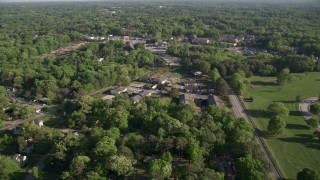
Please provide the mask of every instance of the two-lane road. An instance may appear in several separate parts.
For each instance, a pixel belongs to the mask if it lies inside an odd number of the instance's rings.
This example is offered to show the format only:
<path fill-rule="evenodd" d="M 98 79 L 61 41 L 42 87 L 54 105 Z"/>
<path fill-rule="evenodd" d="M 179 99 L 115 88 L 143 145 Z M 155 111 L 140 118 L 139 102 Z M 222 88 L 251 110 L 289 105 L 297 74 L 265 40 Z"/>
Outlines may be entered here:
<path fill-rule="evenodd" d="M 261 146 L 262 151 L 264 154 L 266 158 L 272 167 L 272 169 L 277 179 L 284 179 L 284 178 L 281 173 L 276 164 L 273 160 L 270 153 L 267 148 L 262 139 L 260 138 L 258 129 L 256 127 L 249 115 L 248 115 L 246 110 L 240 99 L 240 98 L 234 91 L 230 86 L 228 94 L 232 105 L 232 109 L 235 116 L 238 117 L 243 117 L 254 129 L 254 135 L 258 144 Z"/>

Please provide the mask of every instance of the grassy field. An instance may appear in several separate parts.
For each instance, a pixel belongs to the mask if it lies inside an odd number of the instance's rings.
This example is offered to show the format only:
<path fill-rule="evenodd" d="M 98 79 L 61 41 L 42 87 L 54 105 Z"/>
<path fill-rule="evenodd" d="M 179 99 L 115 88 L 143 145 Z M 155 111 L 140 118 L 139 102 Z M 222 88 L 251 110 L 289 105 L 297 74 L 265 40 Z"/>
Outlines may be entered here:
<path fill-rule="evenodd" d="M 310 73 L 294 74 L 294 79 L 293 83 L 285 85 L 282 89 L 274 83 L 276 78 L 268 77 L 253 77 L 249 79 L 252 85 L 248 88 L 244 94 L 244 99 L 253 96 L 255 102 L 245 102 L 246 105 L 257 126 L 262 132 L 266 131 L 269 119 L 268 114 L 265 113 L 266 108 L 273 102 L 283 102 L 290 111 L 290 115 L 286 119 L 286 123 L 287 123 L 285 131 L 280 135 L 276 137 L 271 137 L 265 138 L 270 151 L 286 178 L 295 179 L 298 171 L 301 171 L 303 168 L 308 167 L 320 172 L 320 141 L 317 139 L 312 137 L 312 130 L 308 128 L 298 108 L 298 103 L 295 102 L 296 96 L 300 95 L 304 99 L 310 97 L 318 96 L 320 93 L 320 73 L 316 72 Z"/>

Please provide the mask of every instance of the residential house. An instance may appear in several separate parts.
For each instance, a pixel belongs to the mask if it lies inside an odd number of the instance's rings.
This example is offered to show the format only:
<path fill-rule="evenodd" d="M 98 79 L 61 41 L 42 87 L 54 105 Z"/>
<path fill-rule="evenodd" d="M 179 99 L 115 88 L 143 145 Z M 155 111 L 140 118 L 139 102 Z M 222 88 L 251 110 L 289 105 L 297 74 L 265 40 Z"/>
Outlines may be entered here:
<path fill-rule="evenodd" d="M 215 96 L 213 95 L 209 95 L 208 98 L 208 104 L 211 105 L 217 105 Z"/>
<path fill-rule="evenodd" d="M 39 100 L 39 101 L 45 104 L 49 101 L 49 99 L 45 97 L 44 97 Z"/>
<path fill-rule="evenodd" d="M 123 36 L 122 39 L 123 42 L 130 42 L 130 37 L 128 36 Z"/>
<path fill-rule="evenodd" d="M 174 67 L 176 66 L 180 66 L 180 64 L 182 60 L 182 59 L 178 57 L 166 56 L 165 57 L 161 57 L 161 61 L 162 59 L 167 65 L 168 66 Z"/>
<path fill-rule="evenodd" d="M 180 94 L 179 97 L 179 103 L 190 104 L 193 100 L 193 98 L 188 94 Z"/>
<path fill-rule="evenodd" d="M 40 113 L 42 109 L 40 108 L 36 108 L 35 111 L 36 113 Z"/>
<path fill-rule="evenodd" d="M 186 87 L 185 88 L 185 92 L 188 93 L 200 93 L 200 87 L 198 86 L 188 86 Z"/>
<path fill-rule="evenodd" d="M 110 100 L 115 98 L 115 96 L 113 95 L 107 95 L 101 98 L 103 100 Z"/>
<path fill-rule="evenodd" d="M 133 96 L 130 98 L 134 105 L 135 104 L 136 104 L 141 100 L 142 96 L 138 95 L 134 95 L 136 96 Z"/>
<path fill-rule="evenodd" d="M 205 38 L 199 38 L 195 35 L 191 35 L 190 38 L 191 43 L 193 44 L 202 45 L 206 45 L 210 43 L 210 40 Z"/>
<path fill-rule="evenodd" d="M 186 86 L 185 88 L 185 92 L 188 93 L 199 93 L 210 94 L 214 92 L 214 87 L 212 86 Z"/>
<path fill-rule="evenodd" d="M 34 124 L 39 127 L 42 127 L 44 125 L 42 120 L 34 120 L 33 123 Z"/>
<path fill-rule="evenodd" d="M 191 73 L 195 76 L 201 76 L 202 74 L 202 72 L 197 70 L 192 70 Z"/>
<path fill-rule="evenodd" d="M 143 97 L 147 96 L 151 96 L 152 95 L 152 91 L 146 90 L 143 91 L 138 94 Z"/>
<path fill-rule="evenodd" d="M 248 50 L 242 53 L 244 54 L 242 55 L 249 56 L 252 57 L 250 56 L 255 56 L 255 53 L 252 51 Z"/>
<path fill-rule="evenodd" d="M 115 95 L 127 92 L 129 90 L 125 87 L 118 87 L 118 88 L 111 90 L 110 91 L 111 94 Z"/>
<path fill-rule="evenodd" d="M 27 164 L 27 156 L 24 156 L 20 154 L 16 154 L 11 158 L 17 161 L 20 165 L 21 166 L 23 166 Z"/>
<path fill-rule="evenodd" d="M 192 79 L 190 80 L 186 80 L 182 82 L 182 85 L 185 86 L 198 86 L 199 84 L 197 80 Z"/>

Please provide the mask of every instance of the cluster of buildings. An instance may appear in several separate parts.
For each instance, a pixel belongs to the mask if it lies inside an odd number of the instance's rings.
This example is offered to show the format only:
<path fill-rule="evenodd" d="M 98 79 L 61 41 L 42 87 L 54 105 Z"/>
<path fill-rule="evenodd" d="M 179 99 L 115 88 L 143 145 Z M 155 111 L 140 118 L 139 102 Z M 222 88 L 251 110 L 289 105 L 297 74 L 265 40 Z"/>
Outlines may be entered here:
<path fill-rule="evenodd" d="M 17 161 L 20 165 L 20 166 L 24 166 L 28 163 L 28 159 L 26 155 L 21 155 L 24 154 L 30 154 L 34 152 L 35 148 L 34 144 L 32 141 L 32 139 L 25 139 L 24 142 L 19 142 L 22 144 L 19 144 L 19 153 L 23 153 L 21 154 L 16 154 L 11 158 Z M 23 132 L 23 127 L 19 125 L 16 125 L 12 130 L 14 135 L 21 135 Z M 42 120 L 34 120 L 33 123 L 34 124 L 39 127 L 41 128 L 44 125 Z"/>
<path fill-rule="evenodd" d="M 104 36 L 100 36 L 92 34 L 88 34 L 84 36 L 86 37 L 86 38 L 90 40 L 104 40 L 107 38 Z"/>
<path fill-rule="evenodd" d="M 153 95 L 154 94 L 158 94 L 159 92 L 159 91 L 148 86 L 143 84 L 131 84 L 131 85 L 126 87 L 120 86 L 116 88 L 110 90 L 108 95 L 105 96 L 101 99 L 106 100 L 113 99 L 116 95 L 123 94 L 125 93 L 129 95 L 129 97 L 134 104 L 138 103 L 143 97 L 148 97 Z"/>
<path fill-rule="evenodd" d="M 161 56 L 160 59 L 164 62 L 165 62 L 166 65 L 172 67 L 177 67 L 181 65 L 182 58 L 170 56 L 168 55 L 164 55 L 166 56 Z"/>
<path fill-rule="evenodd" d="M 112 9 L 104 9 L 105 14 L 109 15 L 116 14 L 116 11 Z"/>
<path fill-rule="evenodd" d="M 192 44 L 199 45 L 208 45 L 210 42 L 210 40 L 206 38 L 199 38 L 195 35 L 191 35 L 190 37 L 190 41 Z"/>
<path fill-rule="evenodd" d="M 249 42 L 254 41 L 256 37 L 253 35 L 242 35 L 226 34 L 222 34 L 219 38 L 220 41 L 225 42 L 234 43 L 234 46 L 236 46 L 238 42 Z"/>

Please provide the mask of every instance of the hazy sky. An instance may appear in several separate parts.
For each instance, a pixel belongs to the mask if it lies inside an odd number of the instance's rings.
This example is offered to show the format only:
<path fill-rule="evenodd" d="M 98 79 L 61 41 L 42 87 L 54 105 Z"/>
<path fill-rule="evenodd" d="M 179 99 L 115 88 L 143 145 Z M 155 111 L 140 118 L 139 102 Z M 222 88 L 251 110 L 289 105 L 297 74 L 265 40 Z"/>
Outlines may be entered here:
<path fill-rule="evenodd" d="M 215 2 L 213 1 L 224 2 L 222 1 L 231 2 L 254 2 L 252 1 L 259 2 L 290 2 L 294 3 L 301 2 L 314 2 L 318 1 L 320 4 L 320 0 L 163 0 L 166 1 L 191 1 L 195 2 L 200 1 L 206 1 L 206 2 L 210 1 Z M 161 2 L 161 0 L 0 0 L 0 2 L 47 2 L 64 1 L 62 2 L 71 1 L 81 1 L 86 2 L 93 1 L 109 1 L 113 2 L 120 1 L 133 1 L 131 2 L 138 1 L 154 1 Z"/>

